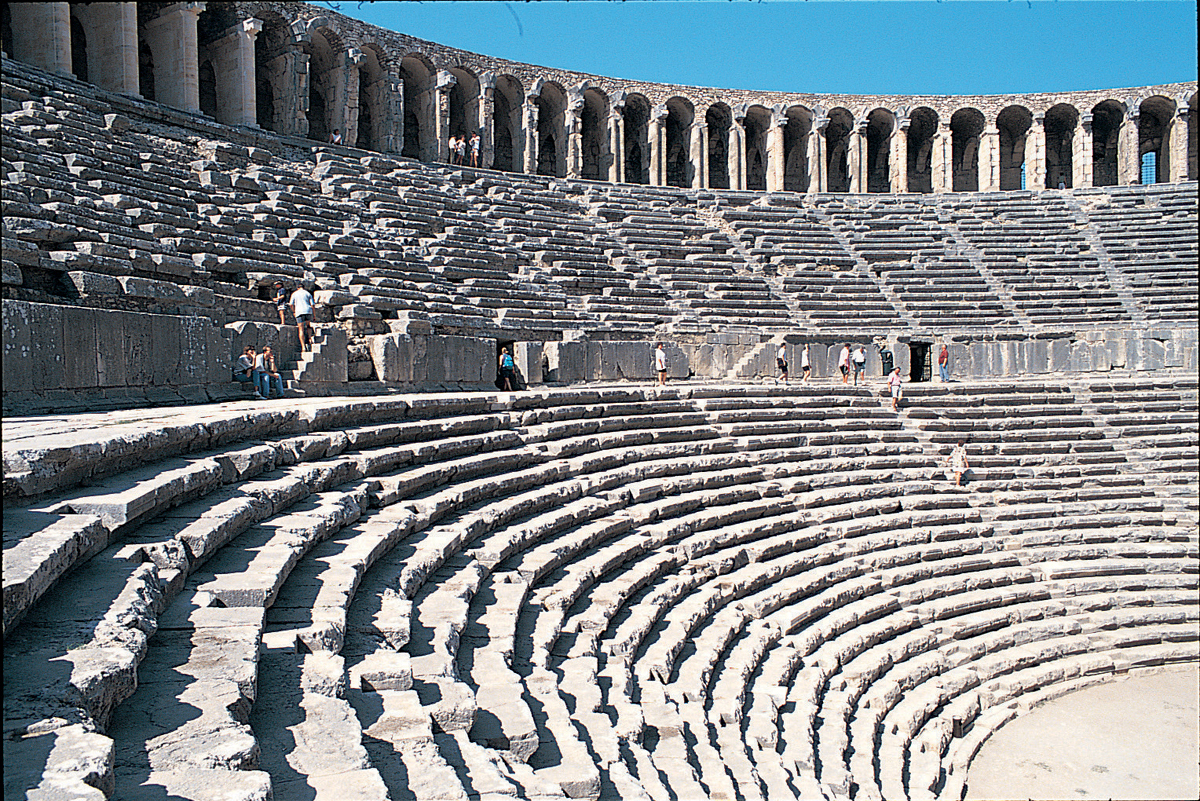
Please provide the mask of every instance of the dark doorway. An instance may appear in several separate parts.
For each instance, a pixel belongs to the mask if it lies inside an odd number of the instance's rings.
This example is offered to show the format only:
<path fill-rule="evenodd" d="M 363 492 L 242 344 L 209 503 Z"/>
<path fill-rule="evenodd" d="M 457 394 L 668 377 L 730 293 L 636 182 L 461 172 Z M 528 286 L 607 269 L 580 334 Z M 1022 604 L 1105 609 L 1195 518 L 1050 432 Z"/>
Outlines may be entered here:
<path fill-rule="evenodd" d="M 931 363 L 930 359 L 931 343 L 910 343 L 910 374 L 909 378 L 910 382 L 927 382 L 931 380 Z"/>

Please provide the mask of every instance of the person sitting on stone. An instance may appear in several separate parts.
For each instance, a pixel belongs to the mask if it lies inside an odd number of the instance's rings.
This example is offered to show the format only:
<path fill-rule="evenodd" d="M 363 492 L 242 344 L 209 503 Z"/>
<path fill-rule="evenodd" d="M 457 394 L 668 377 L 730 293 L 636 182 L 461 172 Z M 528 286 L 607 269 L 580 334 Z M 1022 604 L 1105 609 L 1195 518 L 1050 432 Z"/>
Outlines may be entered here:
<path fill-rule="evenodd" d="M 278 397 L 283 397 L 284 391 L 281 377 L 277 370 L 276 362 L 270 346 L 264 346 L 262 353 L 258 355 L 255 364 L 255 372 L 259 382 L 259 394 L 264 399 L 270 398 L 270 391 L 272 386 L 276 387 Z"/>
<path fill-rule="evenodd" d="M 233 379 L 239 383 L 246 384 L 252 384 L 255 389 L 255 394 L 258 399 L 261 399 L 261 395 L 258 391 L 256 378 L 254 371 L 256 357 L 255 348 L 249 345 L 244 348 L 243 354 L 238 359 L 233 375 Z"/>

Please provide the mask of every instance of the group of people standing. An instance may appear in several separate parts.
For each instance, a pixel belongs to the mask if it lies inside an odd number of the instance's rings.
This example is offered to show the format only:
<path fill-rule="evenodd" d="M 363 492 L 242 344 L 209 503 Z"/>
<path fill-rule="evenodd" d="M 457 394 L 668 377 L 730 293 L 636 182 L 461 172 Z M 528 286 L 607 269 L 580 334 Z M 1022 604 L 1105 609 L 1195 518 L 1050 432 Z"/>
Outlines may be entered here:
<path fill-rule="evenodd" d="M 478 133 L 472 133 L 469 138 L 465 134 L 459 135 L 452 135 L 449 140 L 449 158 L 451 164 L 466 166 L 479 167 L 480 138 Z"/>
<path fill-rule="evenodd" d="M 254 346 L 246 346 L 233 371 L 234 381 L 251 384 L 255 390 L 255 398 L 262 400 L 270 398 L 272 388 L 278 397 L 283 397 L 284 389 L 275 356 L 270 346 L 264 346 L 258 354 Z M 289 308 L 296 323 L 302 350 L 307 351 L 313 347 L 313 334 L 312 321 L 315 302 L 312 294 L 307 287 L 298 284 L 290 293 L 281 281 L 275 281 L 272 298 L 278 312 L 281 326 L 287 326 L 286 315 Z"/>

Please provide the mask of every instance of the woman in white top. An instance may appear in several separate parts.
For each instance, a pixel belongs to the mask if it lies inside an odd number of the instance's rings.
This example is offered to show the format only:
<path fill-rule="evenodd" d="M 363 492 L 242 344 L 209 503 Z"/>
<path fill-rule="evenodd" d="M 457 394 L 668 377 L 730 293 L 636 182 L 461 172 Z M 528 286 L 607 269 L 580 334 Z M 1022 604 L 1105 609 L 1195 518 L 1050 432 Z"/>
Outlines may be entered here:
<path fill-rule="evenodd" d="M 806 383 L 809 378 L 811 370 L 809 358 L 809 345 L 805 343 L 801 357 L 802 379 Z"/>

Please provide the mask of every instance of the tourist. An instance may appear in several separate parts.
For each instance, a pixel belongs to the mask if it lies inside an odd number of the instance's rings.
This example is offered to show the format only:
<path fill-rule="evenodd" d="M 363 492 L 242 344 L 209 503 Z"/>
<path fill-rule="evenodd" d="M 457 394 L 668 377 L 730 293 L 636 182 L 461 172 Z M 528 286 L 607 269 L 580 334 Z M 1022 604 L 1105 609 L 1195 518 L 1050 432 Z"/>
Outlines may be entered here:
<path fill-rule="evenodd" d="M 470 140 L 471 162 L 471 166 L 476 167 L 480 166 L 479 165 L 480 137 L 478 133 L 473 133 Z"/>
<path fill-rule="evenodd" d="M 514 391 L 513 379 L 515 374 L 515 364 L 512 356 L 509 352 L 507 347 L 502 347 L 499 359 L 499 363 L 500 389 L 507 391 Z"/>
<path fill-rule="evenodd" d="M 273 299 L 276 305 L 279 316 L 281 326 L 286 325 L 285 313 L 288 305 L 288 294 L 282 282 L 276 281 L 274 284 L 274 290 Z"/>
<path fill-rule="evenodd" d="M 457 164 L 458 146 L 458 137 L 452 134 L 448 142 L 448 160 L 450 164 Z"/>
<path fill-rule="evenodd" d="M 940 350 L 938 358 L 938 365 L 941 382 L 949 382 L 949 367 L 948 369 L 949 356 L 947 344 L 943 343 Z"/>
<path fill-rule="evenodd" d="M 950 454 L 949 461 L 950 469 L 954 474 L 956 486 L 961 486 L 962 475 L 966 472 L 969 467 L 966 454 L 965 441 L 959 441 Z"/>
<path fill-rule="evenodd" d="M 854 351 L 852 359 L 853 367 L 854 385 L 857 386 L 859 381 L 859 376 L 865 373 L 865 348 L 860 346 Z"/>
<path fill-rule="evenodd" d="M 335 129 L 331 135 L 329 140 L 331 144 L 338 145 L 342 144 L 342 135 L 339 129 Z"/>
<path fill-rule="evenodd" d="M 658 342 L 654 354 L 655 369 L 658 375 L 658 384 L 663 387 L 667 382 L 667 371 L 668 367 L 663 342 Z"/>
<path fill-rule="evenodd" d="M 296 289 L 292 294 L 289 301 L 293 316 L 296 320 L 302 350 L 309 350 L 313 339 L 311 323 L 313 315 L 314 300 L 312 294 L 302 285 L 298 285 Z"/>
<path fill-rule="evenodd" d="M 838 365 L 842 375 L 842 383 L 847 384 L 849 380 L 850 362 L 850 343 L 844 345 L 839 356 Z"/>
<path fill-rule="evenodd" d="M 261 393 L 259 393 L 256 376 L 254 372 L 255 364 L 256 360 L 254 347 L 249 345 L 244 348 L 244 352 L 238 359 L 236 367 L 233 374 L 233 379 L 238 382 L 244 384 L 251 384 L 254 386 L 256 399 L 262 399 Z"/>
<path fill-rule="evenodd" d="M 278 396 L 282 398 L 284 393 L 282 379 L 277 370 L 276 362 L 270 346 L 265 346 L 255 361 L 255 374 L 258 387 L 258 395 L 263 399 L 269 398 L 272 385 L 276 387 Z"/>
<path fill-rule="evenodd" d="M 777 366 L 781 373 L 781 378 L 784 384 L 788 383 L 788 366 L 786 348 L 786 343 L 780 343 L 777 353 Z"/>
<path fill-rule="evenodd" d="M 806 343 L 803 348 L 801 358 L 802 380 L 803 382 L 807 382 L 810 376 L 811 370 L 810 362 L 809 345 Z"/>
<path fill-rule="evenodd" d="M 467 142 L 465 134 L 463 134 L 456 139 L 455 146 L 456 163 L 465 166 L 466 164 L 466 152 Z"/>
<path fill-rule="evenodd" d="M 890 389 L 891 397 L 891 411 L 898 411 L 898 402 L 901 397 L 901 386 L 900 367 L 895 367 L 888 379 L 888 385 Z"/>

